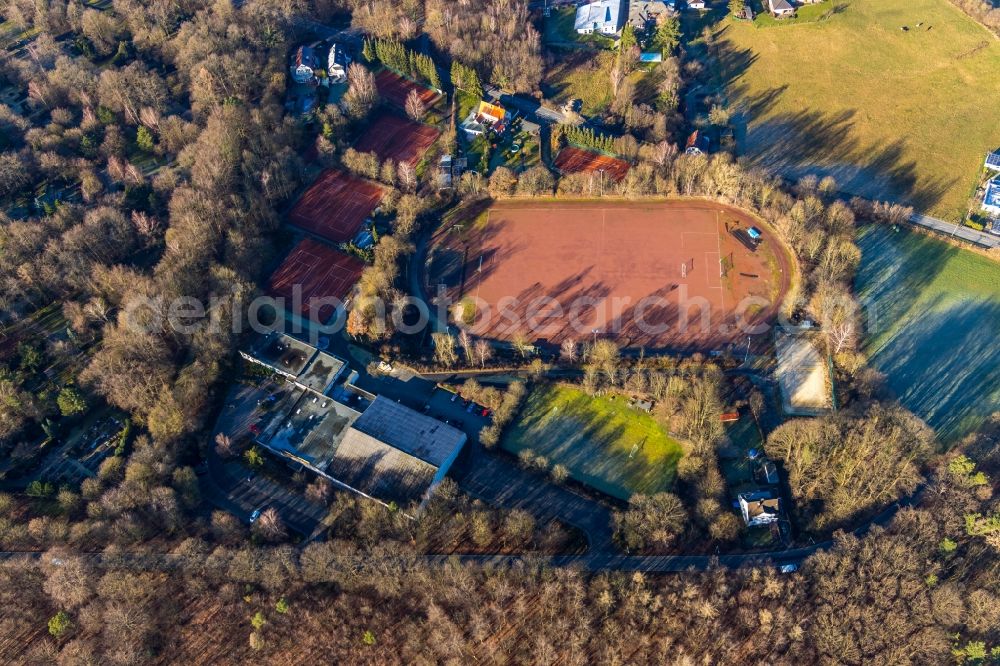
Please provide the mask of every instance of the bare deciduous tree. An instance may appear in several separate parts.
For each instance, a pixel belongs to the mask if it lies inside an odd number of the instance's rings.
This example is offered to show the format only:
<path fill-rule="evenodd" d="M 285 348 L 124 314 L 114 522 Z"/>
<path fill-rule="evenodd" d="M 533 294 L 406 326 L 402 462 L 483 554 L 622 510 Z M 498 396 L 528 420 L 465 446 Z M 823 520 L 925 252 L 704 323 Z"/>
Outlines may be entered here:
<path fill-rule="evenodd" d="M 440 363 L 448 367 L 452 366 L 457 362 L 458 358 L 455 338 L 447 332 L 436 332 L 432 334 L 435 351 L 435 359 Z"/>
<path fill-rule="evenodd" d="M 218 432 L 215 438 L 215 448 L 216 452 L 220 457 L 227 458 L 233 457 L 236 453 L 231 438 L 223 432 Z"/>
<path fill-rule="evenodd" d="M 411 90 L 406 99 L 405 106 L 406 113 L 412 120 L 417 121 L 422 119 L 426 112 L 426 108 L 418 91 L 415 89 Z"/>
<path fill-rule="evenodd" d="M 272 542 L 277 542 L 287 538 L 287 529 L 278 511 L 274 507 L 270 507 L 261 512 L 254 524 L 254 531 L 267 541 Z"/>
<path fill-rule="evenodd" d="M 486 364 L 490 361 L 493 356 L 493 347 L 488 341 L 480 339 L 476 341 L 474 349 L 475 351 L 475 355 L 479 362 L 481 367 L 485 368 Z"/>

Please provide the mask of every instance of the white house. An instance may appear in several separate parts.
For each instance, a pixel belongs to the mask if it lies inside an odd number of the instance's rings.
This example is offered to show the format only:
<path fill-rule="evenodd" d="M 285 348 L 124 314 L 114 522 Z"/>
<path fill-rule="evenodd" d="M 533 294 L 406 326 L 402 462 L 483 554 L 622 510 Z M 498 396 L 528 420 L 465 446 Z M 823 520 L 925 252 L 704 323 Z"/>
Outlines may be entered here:
<path fill-rule="evenodd" d="M 988 182 L 981 207 L 985 211 L 995 216 L 1000 216 L 1000 175 Z"/>
<path fill-rule="evenodd" d="M 689 9 L 702 10 L 706 10 L 706 4 L 704 0 L 690 0 L 686 3 Z"/>
<path fill-rule="evenodd" d="M 777 495 L 770 490 L 761 490 L 739 494 L 738 500 L 742 515 L 747 526 L 759 526 L 777 522 L 780 516 L 780 501 Z"/>
<path fill-rule="evenodd" d="M 578 7 L 575 22 L 575 31 L 580 34 L 587 34 L 598 33 L 608 35 L 617 35 L 623 27 L 626 14 L 624 7 L 626 0 L 598 0 Z"/>
<path fill-rule="evenodd" d="M 773 15 L 780 17 L 793 14 L 795 10 L 788 0 L 768 0 L 769 9 Z"/>
<path fill-rule="evenodd" d="M 340 83 L 346 81 L 346 69 L 351 60 L 345 50 L 336 44 L 332 44 L 330 49 L 328 57 L 327 75 L 331 82 L 336 83 Z"/>

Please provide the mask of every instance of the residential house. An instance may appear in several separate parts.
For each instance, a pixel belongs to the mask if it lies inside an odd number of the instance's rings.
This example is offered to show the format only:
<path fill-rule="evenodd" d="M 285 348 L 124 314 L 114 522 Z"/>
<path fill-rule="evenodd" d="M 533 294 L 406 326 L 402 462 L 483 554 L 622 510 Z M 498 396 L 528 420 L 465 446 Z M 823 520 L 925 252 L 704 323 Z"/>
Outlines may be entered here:
<path fill-rule="evenodd" d="M 777 522 L 780 516 L 780 500 L 777 494 L 771 490 L 758 490 L 739 494 L 738 501 L 745 523 L 749 527 L 762 526 Z"/>
<path fill-rule="evenodd" d="M 706 135 L 696 130 L 688 137 L 685 148 L 685 153 L 689 155 L 701 155 L 707 153 L 709 149 L 709 139 Z"/>
<path fill-rule="evenodd" d="M 1000 217 L 1000 176 L 997 176 L 987 183 L 986 190 L 983 198 L 982 209 L 994 216 Z"/>
<path fill-rule="evenodd" d="M 330 83 L 341 83 L 346 81 L 346 70 L 350 62 L 350 58 L 342 47 L 336 44 L 332 44 L 328 56 L 327 73 Z"/>
<path fill-rule="evenodd" d="M 662 0 L 629 0 L 629 15 L 628 20 L 635 30 L 642 32 L 654 29 L 656 25 L 672 11 L 672 7 L 668 7 L 668 4 Z"/>
<path fill-rule="evenodd" d="M 295 83 L 302 84 L 313 82 L 314 76 L 314 70 L 319 66 L 319 61 L 315 49 L 310 46 L 300 46 L 293 53 L 290 65 L 290 73 Z"/>
<path fill-rule="evenodd" d="M 588 34 L 597 33 L 607 35 L 618 35 L 624 26 L 625 13 L 624 5 L 627 0 L 597 0 L 578 7 L 574 26 L 577 33 L 582 34 Z"/>
<path fill-rule="evenodd" d="M 793 14 L 795 10 L 788 0 L 768 0 L 768 5 L 772 14 L 777 17 L 781 17 Z"/>
<path fill-rule="evenodd" d="M 1000 171 L 1000 148 L 988 154 L 985 163 L 985 168 L 995 171 Z"/>
<path fill-rule="evenodd" d="M 470 138 L 484 134 L 489 128 L 502 134 L 508 120 L 508 113 L 502 106 L 481 100 L 478 105 L 461 124 L 461 128 Z"/>

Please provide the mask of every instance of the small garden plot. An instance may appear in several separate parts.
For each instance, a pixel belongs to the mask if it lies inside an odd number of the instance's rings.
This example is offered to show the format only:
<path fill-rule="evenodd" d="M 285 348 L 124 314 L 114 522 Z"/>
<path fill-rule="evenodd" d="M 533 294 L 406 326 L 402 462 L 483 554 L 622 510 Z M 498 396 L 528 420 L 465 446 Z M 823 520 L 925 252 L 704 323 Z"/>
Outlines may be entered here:
<path fill-rule="evenodd" d="M 626 500 L 635 492 L 650 494 L 671 489 L 676 475 L 676 465 L 682 455 L 682 445 L 672 438 L 650 414 L 629 406 L 627 398 L 617 396 L 593 398 L 577 388 L 566 385 L 537 387 L 529 396 L 519 418 L 511 428 L 503 443 L 505 449 L 516 454 L 526 449 L 547 459 L 549 465 L 563 465 L 572 478 L 611 496 Z"/>

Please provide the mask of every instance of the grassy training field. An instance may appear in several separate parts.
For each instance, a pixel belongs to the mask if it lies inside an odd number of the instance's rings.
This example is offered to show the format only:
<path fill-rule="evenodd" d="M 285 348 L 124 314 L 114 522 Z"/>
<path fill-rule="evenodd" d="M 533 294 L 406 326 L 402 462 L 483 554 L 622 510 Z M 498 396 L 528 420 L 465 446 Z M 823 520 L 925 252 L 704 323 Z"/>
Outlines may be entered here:
<path fill-rule="evenodd" d="M 738 148 L 751 158 L 795 178 L 808 173 L 835 176 L 842 190 L 871 197 L 904 201 L 944 219 L 958 220 L 965 211 L 986 152 L 1000 146 L 1000 40 L 944 0 L 830 0 L 808 11 L 827 10 L 809 22 L 759 25 L 719 18 L 714 48 L 719 57 L 713 84 L 721 90 L 736 113 Z"/>
<path fill-rule="evenodd" d="M 866 311 L 870 333 L 865 345 L 873 366 L 887 375 L 887 381 L 902 403 L 933 426 L 944 443 L 952 443 L 978 426 L 1000 406 L 1000 348 L 995 341 L 1000 321 L 1000 265 L 982 256 L 952 246 L 940 240 L 917 233 L 871 225 L 861 230 L 859 242 L 863 255 L 857 287 L 863 303 L 870 304 Z"/>
<path fill-rule="evenodd" d="M 503 448 L 514 453 L 527 449 L 546 457 L 551 465 L 562 464 L 569 470 L 572 478 L 610 495 L 626 500 L 635 492 L 650 494 L 671 489 L 682 449 L 649 414 L 630 407 L 622 396 L 592 398 L 580 390 L 567 386 L 544 386 L 535 389 L 529 396 L 520 417 L 503 440 Z"/>

